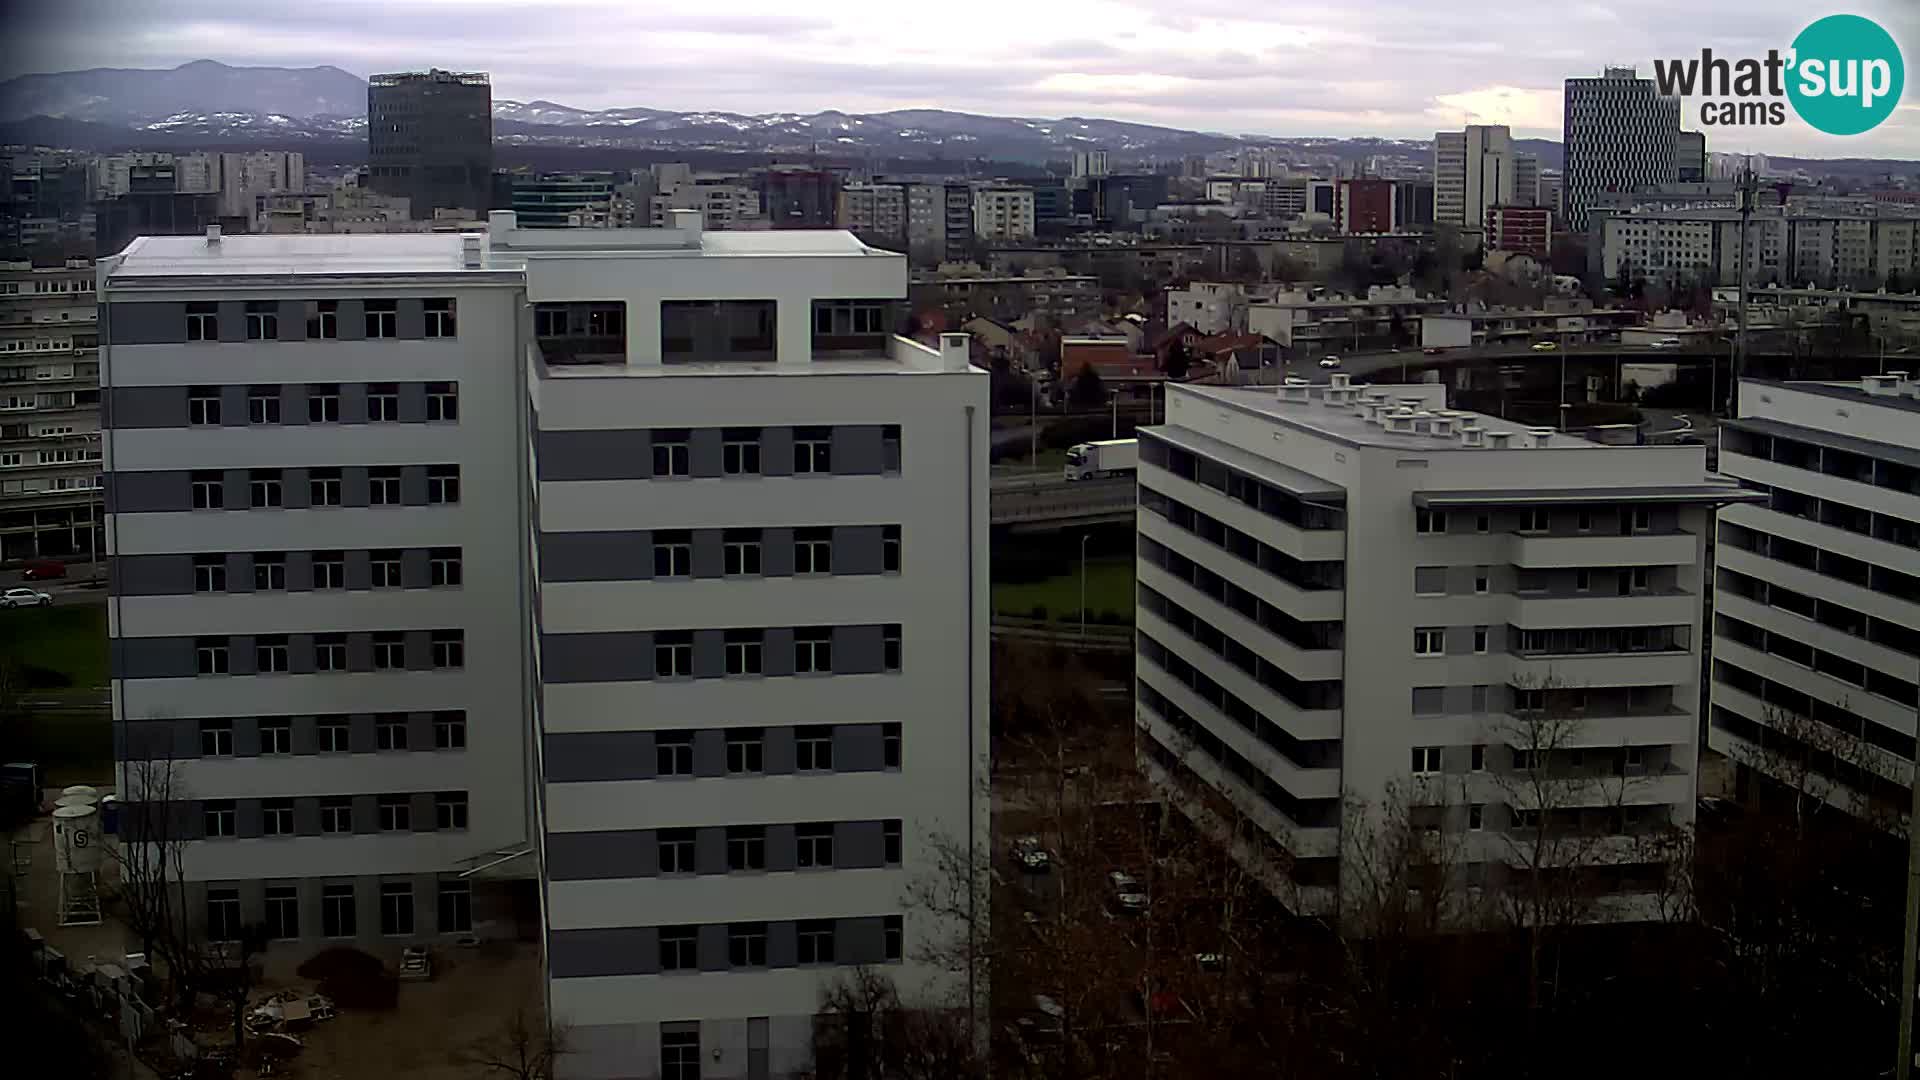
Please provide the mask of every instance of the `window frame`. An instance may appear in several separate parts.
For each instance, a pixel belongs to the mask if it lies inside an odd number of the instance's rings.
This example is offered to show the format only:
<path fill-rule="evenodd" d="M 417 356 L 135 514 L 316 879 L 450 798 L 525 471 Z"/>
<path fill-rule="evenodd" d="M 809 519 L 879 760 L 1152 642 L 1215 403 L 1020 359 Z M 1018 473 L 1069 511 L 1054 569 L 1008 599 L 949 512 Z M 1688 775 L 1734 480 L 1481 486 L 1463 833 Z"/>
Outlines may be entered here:
<path fill-rule="evenodd" d="M 1424 777 L 1440 775 L 1443 770 L 1443 746 L 1415 746 L 1411 748 L 1410 772 L 1414 777 Z"/>

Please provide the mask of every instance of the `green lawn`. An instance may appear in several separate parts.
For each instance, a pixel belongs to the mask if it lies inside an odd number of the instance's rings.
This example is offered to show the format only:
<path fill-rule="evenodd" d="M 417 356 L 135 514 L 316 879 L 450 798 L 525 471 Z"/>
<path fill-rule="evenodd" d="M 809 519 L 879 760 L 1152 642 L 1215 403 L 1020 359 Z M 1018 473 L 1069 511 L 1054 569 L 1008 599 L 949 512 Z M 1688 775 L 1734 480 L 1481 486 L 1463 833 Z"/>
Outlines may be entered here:
<path fill-rule="evenodd" d="M 0 656 L 20 669 L 27 676 L 28 690 L 53 688 L 35 685 L 33 668 L 43 669 L 64 676 L 74 688 L 104 687 L 108 680 L 107 622 L 105 604 L 61 604 L 50 607 L 0 610 Z"/>
<path fill-rule="evenodd" d="M 1037 459 L 1030 459 L 1027 454 L 1027 446 L 1021 443 L 1017 453 L 1000 458 L 993 468 L 1001 474 L 1023 474 L 1031 472 L 1043 472 L 1059 477 L 1063 472 L 1066 461 L 1066 449 L 1040 447 Z"/>
<path fill-rule="evenodd" d="M 1080 602 L 1081 577 L 1077 564 L 1073 573 L 1030 583 L 993 583 L 992 604 L 996 613 L 1026 618 L 1035 607 L 1045 607 L 1048 618 L 1058 621 L 1077 621 Z M 1134 557 L 1128 555 L 1090 559 L 1087 565 L 1086 584 L 1086 605 L 1093 619 L 1105 612 L 1114 612 L 1130 624 L 1134 605 Z"/>

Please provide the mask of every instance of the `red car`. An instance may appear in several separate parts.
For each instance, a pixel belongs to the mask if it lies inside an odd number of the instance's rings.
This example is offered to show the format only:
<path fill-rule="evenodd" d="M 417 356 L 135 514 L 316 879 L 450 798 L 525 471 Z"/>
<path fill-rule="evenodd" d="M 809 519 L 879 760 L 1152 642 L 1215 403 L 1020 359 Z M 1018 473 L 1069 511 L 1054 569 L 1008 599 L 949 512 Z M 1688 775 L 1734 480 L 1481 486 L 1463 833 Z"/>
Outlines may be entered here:
<path fill-rule="evenodd" d="M 51 560 L 29 561 L 25 566 L 21 575 L 23 580 L 34 581 L 65 578 L 68 572 L 66 564 Z"/>

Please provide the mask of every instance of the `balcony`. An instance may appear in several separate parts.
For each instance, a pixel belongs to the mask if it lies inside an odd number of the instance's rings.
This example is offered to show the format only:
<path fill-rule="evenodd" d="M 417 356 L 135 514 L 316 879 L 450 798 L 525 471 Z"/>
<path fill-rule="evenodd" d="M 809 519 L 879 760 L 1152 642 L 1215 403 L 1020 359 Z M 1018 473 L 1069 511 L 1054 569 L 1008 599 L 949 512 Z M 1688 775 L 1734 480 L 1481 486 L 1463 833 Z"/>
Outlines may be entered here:
<path fill-rule="evenodd" d="M 1602 566 L 1682 566 L 1695 564 L 1700 556 L 1699 538 L 1689 531 L 1639 532 L 1626 535 L 1586 535 L 1554 536 L 1514 532 L 1510 542 L 1511 562 L 1518 567 L 1543 569 Z"/>
<path fill-rule="evenodd" d="M 1701 599 L 1693 593 L 1672 591 L 1631 593 L 1626 595 L 1602 592 L 1568 595 L 1516 593 L 1512 624 L 1524 629 L 1545 629 L 1568 626 L 1613 627 L 1692 624 L 1699 609 Z"/>

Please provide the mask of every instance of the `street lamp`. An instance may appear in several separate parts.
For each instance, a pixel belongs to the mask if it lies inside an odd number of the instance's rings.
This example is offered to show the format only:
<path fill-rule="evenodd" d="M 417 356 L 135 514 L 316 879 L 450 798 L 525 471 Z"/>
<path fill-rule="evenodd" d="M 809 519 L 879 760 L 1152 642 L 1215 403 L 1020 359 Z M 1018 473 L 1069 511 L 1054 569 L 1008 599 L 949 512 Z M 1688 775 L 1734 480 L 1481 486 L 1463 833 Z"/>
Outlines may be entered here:
<path fill-rule="evenodd" d="M 1037 376 L 1030 371 L 1029 375 L 1030 389 L 1030 441 L 1029 470 L 1037 470 L 1037 401 L 1038 385 Z"/>
<path fill-rule="evenodd" d="M 1087 612 L 1086 592 L 1087 584 L 1087 543 L 1090 539 L 1091 532 L 1082 534 L 1080 545 L 1081 580 L 1080 585 L 1080 644 L 1084 650 L 1086 640 Z"/>
<path fill-rule="evenodd" d="M 1117 439 L 1117 421 L 1118 399 L 1118 389 L 1110 391 L 1110 402 L 1112 409 L 1111 439 Z"/>

